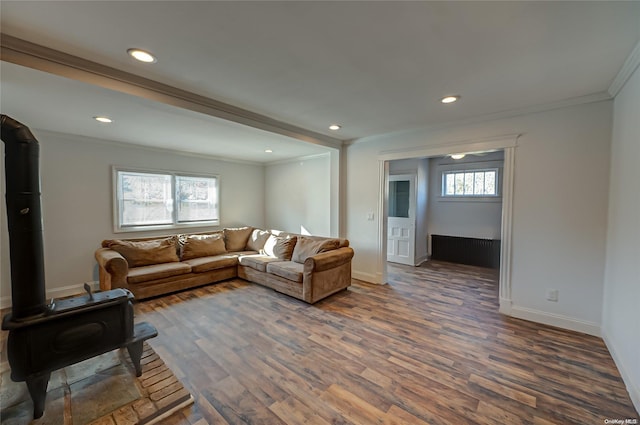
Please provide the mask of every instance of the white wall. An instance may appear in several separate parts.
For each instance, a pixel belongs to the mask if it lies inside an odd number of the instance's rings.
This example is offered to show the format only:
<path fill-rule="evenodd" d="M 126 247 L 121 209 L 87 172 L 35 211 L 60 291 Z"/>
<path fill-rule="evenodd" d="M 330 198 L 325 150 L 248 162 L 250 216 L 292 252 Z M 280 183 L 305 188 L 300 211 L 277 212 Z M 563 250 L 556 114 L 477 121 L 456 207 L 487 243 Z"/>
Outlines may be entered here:
<path fill-rule="evenodd" d="M 377 211 L 379 191 L 378 158 L 381 152 L 392 150 L 397 151 L 418 147 L 439 146 L 520 133 L 515 155 L 514 196 L 513 201 L 512 314 L 591 333 L 599 333 L 602 309 L 601 301 L 604 271 L 612 102 L 604 101 L 537 113 L 440 129 L 421 129 L 365 139 L 347 147 L 347 235 L 356 253 L 353 263 L 353 277 L 373 282 L 380 281 L 383 272 L 378 261 L 378 217 L 372 221 L 366 220 L 366 213 Z M 548 302 L 545 297 L 547 289 L 559 289 L 559 302 Z"/>
<path fill-rule="evenodd" d="M 496 152 L 480 156 L 468 156 L 459 160 L 439 157 L 430 159 L 430 178 L 428 220 L 429 234 L 488 239 L 501 239 L 502 198 L 484 198 L 480 199 L 460 198 L 442 198 L 441 193 L 442 182 L 441 175 L 442 171 L 447 171 L 459 166 L 466 170 L 488 168 L 499 168 L 499 180 L 502 180 L 503 152 Z M 429 244 L 429 254 L 431 254 L 431 248 Z"/>
<path fill-rule="evenodd" d="M 638 68 L 616 97 L 614 102 L 609 215 L 607 230 L 607 242 L 603 305 L 603 336 L 624 379 L 636 409 L 640 412 L 640 316 L 638 312 L 640 305 L 640 193 L 640 168 L 638 164 L 640 160 L 640 106 L 640 68 Z"/>
<path fill-rule="evenodd" d="M 318 156 L 280 163 L 270 164 L 265 167 L 265 224 L 267 228 L 276 229 L 296 233 L 304 233 L 303 228 L 312 235 L 331 236 L 332 198 L 331 187 L 332 183 L 331 176 L 332 167 L 330 154 Z"/>
<path fill-rule="evenodd" d="M 252 225 L 260 227 L 264 225 L 264 166 L 260 164 L 229 162 L 203 157 L 189 156 L 172 152 L 139 148 L 107 141 L 88 140 L 80 137 L 32 130 L 40 144 L 41 183 L 45 252 L 45 272 L 47 296 L 61 296 L 77 293 L 83 282 L 98 280 L 94 253 L 103 239 L 118 237 L 123 238 L 172 233 L 166 230 L 153 232 L 113 233 L 112 204 L 112 165 L 154 169 L 218 174 L 220 178 L 221 227 L 240 225 Z M 10 269 L 8 251 L 8 233 L 4 220 L 1 231 L 2 237 L 0 303 L 3 307 L 10 305 Z M 6 213 L 6 203 L 2 200 L 2 215 Z M 4 162 L 0 171 L 4 176 Z"/>

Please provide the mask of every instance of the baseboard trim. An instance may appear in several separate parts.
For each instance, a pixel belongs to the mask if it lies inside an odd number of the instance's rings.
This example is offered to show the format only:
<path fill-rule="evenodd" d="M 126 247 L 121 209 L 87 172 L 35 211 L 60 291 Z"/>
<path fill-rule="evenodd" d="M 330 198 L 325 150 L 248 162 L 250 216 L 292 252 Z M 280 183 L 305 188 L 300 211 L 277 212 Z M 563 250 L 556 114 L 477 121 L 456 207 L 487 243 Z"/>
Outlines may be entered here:
<path fill-rule="evenodd" d="M 637 412 L 640 412 L 640 388 L 636 384 L 640 384 L 640 383 L 634 383 L 632 377 L 628 372 L 628 368 L 625 367 L 625 364 L 619 354 L 613 341 L 609 336 L 603 327 L 601 334 L 604 341 L 624 382 L 632 402 Z"/>
<path fill-rule="evenodd" d="M 65 286 L 57 288 L 53 288 L 46 291 L 46 299 L 49 300 L 53 298 L 60 298 L 70 296 L 77 295 L 85 293 L 84 287 L 84 283 L 78 284 Z M 12 305 L 11 296 L 4 296 L 0 298 L 0 309 L 10 308 Z M 96 291 L 99 290 L 99 282 L 95 281 L 90 282 L 92 291 Z"/>
<path fill-rule="evenodd" d="M 513 317 L 570 330 L 583 333 L 594 336 L 601 337 L 601 328 L 598 323 L 590 322 L 552 313 L 542 311 L 518 306 L 511 306 L 509 315 Z"/>
<path fill-rule="evenodd" d="M 354 270 L 352 270 L 352 277 L 355 279 L 370 283 L 377 284 L 383 284 L 383 282 L 381 282 L 381 277 L 379 274 L 375 273 L 371 273 Z"/>
<path fill-rule="evenodd" d="M 512 307 L 512 303 L 511 299 L 504 298 L 500 298 L 499 303 L 499 313 L 511 316 Z"/>

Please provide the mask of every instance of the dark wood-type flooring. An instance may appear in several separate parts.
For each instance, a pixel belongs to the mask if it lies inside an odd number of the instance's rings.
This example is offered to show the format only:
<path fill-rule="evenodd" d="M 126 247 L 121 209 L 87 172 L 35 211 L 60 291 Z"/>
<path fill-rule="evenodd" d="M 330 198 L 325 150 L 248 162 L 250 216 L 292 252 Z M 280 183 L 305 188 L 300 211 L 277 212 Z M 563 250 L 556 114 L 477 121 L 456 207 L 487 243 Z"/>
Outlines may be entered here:
<path fill-rule="evenodd" d="M 381 287 L 355 281 L 352 287 L 312 306 L 262 287 L 238 279 L 136 304 L 137 320 L 151 321 L 161 334 L 149 342 L 195 397 L 195 404 L 166 422 L 176 424 L 504 424 L 603 424 L 605 419 L 638 418 L 617 369 L 601 339 L 503 316 L 497 313 L 497 274 L 493 270 L 431 261 L 421 268 L 390 265 L 390 284 Z"/>
<path fill-rule="evenodd" d="M 312 306 L 266 288 L 237 279 L 142 302 L 136 304 L 136 321 L 149 321 L 159 329 L 159 336 L 148 341 L 195 398 L 195 404 L 161 423 L 166 424 L 295 424 L 539 424 L 603 424 L 606 419 L 639 419 L 602 339 L 503 316 L 497 313 L 497 274 L 493 270 L 432 261 L 419 268 L 390 265 L 390 285 L 381 286 L 354 281 L 350 288 Z"/>

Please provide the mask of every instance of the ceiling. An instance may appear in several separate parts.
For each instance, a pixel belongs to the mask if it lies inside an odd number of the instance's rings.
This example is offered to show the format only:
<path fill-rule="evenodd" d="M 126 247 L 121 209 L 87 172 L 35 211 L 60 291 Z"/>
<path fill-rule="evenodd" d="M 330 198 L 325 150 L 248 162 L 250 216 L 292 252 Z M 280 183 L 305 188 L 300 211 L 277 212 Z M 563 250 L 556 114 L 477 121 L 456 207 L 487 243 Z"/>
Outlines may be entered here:
<path fill-rule="evenodd" d="M 482 2 L 343 2 L 333 1 L 265 2 L 147 1 L 112 2 L 2 1 L 0 5 L 2 33 L 256 113 L 269 119 L 332 138 L 350 140 L 417 127 L 438 125 L 558 103 L 586 96 L 604 95 L 640 38 L 640 2 Z M 327 152 L 326 147 L 219 118 L 193 110 L 8 63 L 1 62 L 1 110 L 33 128 L 247 160 L 264 162 Z M 137 63 L 125 53 L 131 47 L 146 49 L 158 56 L 156 64 Z M 90 118 L 103 113 L 112 117 L 115 123 L 101 126 Z M 443 106 L 438 99 L 449 94 L 461 95 L 460 102 Z M 334 122 L 343 126 L 337 133 L 327 129 Z"/>

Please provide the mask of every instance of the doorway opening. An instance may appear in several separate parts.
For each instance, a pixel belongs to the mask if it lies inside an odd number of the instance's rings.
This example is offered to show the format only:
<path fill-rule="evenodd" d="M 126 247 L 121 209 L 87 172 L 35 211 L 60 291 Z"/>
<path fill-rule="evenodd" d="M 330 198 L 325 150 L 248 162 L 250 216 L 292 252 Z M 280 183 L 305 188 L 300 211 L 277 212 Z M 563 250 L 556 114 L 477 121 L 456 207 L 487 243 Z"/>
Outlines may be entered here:
<path fill-rule="evenodd" d="M 408 150 L 382 152 L 379 157 L 380 194 L 379 198 L 378 213 L 381 218 L 379 222 L 379 249 L 378 266 L 380 283 L 387 283 L 388 279 L 387 270 L 387 259 L 389 235 L 389 177 L 396 172 L 390 172 L 394 160 L 425 160 L 436 157 L 444 157 L 453 153 L 503 152 L 502 176 L 500 190 L 502 201 L 502 206 L 499 221 L 500 257 L 499 264 L 499 311 L 507 315 L 511 314 L 511 262 L 513 199 L 513 184 L 515 160 L 515 151 L 519 134 L 448 145 L 444 145 Z M 424 240 L 425 246 L 429 243 L 426 236 L 416 238 L 416 246 Z M 424 252 L 428 253 L 433 248 L 427 245 Z M 421 259 L 414 253 L 414 258 Z M 450 202 L 462 202 L 451 200 Z"/>
<path fill-rule="evenodd" d="M 425 262 L 428 258 L 462 264 L 499 269 L 502 205 L 502 182 L 504 155 L 502 150 L 489 152 L 477 152 L 464 155 L 448 155 L 426 158 L 390 161 L 388 181 L 387 261 L 401 264 L 417 266 Z M 400 169 L 403 174 L 396 173 Z"/>

